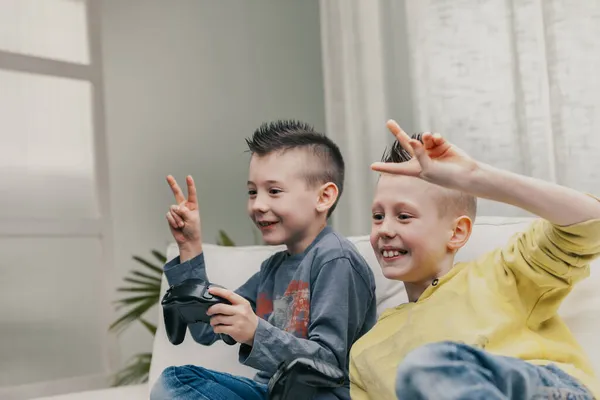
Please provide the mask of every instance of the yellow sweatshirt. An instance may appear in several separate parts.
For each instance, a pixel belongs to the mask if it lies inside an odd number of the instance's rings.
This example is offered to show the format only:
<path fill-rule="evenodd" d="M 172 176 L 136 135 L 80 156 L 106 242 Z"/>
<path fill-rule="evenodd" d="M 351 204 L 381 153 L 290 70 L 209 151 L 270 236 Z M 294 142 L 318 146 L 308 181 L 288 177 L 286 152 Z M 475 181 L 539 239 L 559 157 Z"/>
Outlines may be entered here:
<path fill-rule="evenodd" d="M 507 245 L 471 262 L 457 264 L 433 286 L 427 288 L 417 302 L 404 304 L 384 312 L 374 327 L 355 343 L 351 351 L 350 367 L 351 395 L 353 400 L 379 400 L 396 399 L 394 387 L 397 367 L 408 352 L 425 344 L 450 340 L 480 347 L 493 354 L 514 357 L 539 365 L 552 362 L 585 385 L 599 399 L 600 390 L 591 367 L 583 351 L 557 313 L 558 307 L 576 282 L 589 275 L 589 264 L 600 252 L 600 220 L 593 220 L 565 227 L 555 226 L 544 220 L 536 220 L 527 230 L 512 237 Z"/>

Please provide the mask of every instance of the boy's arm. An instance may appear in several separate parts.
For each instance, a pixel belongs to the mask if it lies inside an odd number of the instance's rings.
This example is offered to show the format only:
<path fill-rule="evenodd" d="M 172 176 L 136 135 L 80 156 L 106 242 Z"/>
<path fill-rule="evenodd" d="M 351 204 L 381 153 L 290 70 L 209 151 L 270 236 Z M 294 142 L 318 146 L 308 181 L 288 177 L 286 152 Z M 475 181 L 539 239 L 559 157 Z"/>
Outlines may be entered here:
<path fill-rule="evenodd" d="M 511 238 L 508 244 L 499 251 L 501 265 L 516 277 L 515 283 L 528 310 L 530 323 L 536 324 L 555 314 L 562 298 L 568 294 L 570 287 L 580 280 L 588 276 L 590 262 L 600 255 L 600 201 L 593 197 L 569 188 L 495 168 L 479 162 L 477 167 L 464 182 L 464 190 L 475 196 L 510 204 L 543 218 L 534 222 L 526 231 Z"/>
<path fill-rule="evenodd" d="M 176 285 L 188 279 L 200 279 L 208 281 L 205 265 L 204 254 L 200 252 L 200 254 L 182 263 L 180 255 L 176 257 L 165 265 L 163 269 L 169 285 Z"/>
<path fill-rule="evenodd" d="M 600 202 L 594 198 L 572 189 L 537 179 L 498 169 L 483 163 L 476 163 L 477 167 L 470 172 L 464 179 L 458 180 L 456 189 L 469 193 L 475 196 L 509 204 L 518 207 L 547 220 L 553 224 L 560 226 L 567 226 L 594 219 L 600 219 Z"/>
<path fill-rule="evenodd" d="M 600 254 L 600 218 L 564 226 L 553 224 L 544 219 L 537 219 L 524 231 L 513 236 L 505 246 L 487 255 L 486 261 L 479 265 L 486 271 L 484 276 L 493 277 L 492 286 L 502 291 L 506 290 L 511 291 L 510 287 L 516 287 L 528 322 L 531 326 L 536 326 L 556 314 L 563 298 L 568 295 L 575 283 L 588 276 L 590 263 Z M 490 264 L 498 265 L 502 268 L 490 268 Z"/>
<path fill-rule="evenodd" d="M 337 366 L 346 372 L 348 368 L 348 353 L 353 340 L 355 340 L 362 326 L 366 322 L 372 325 L 375 321 L 374 290 L 369 281 L 356 270 L 348 258 L 337 258 L 323 265 L 311 288 L 310 309 L 310 320 L 306 339 L 297 337 L 293 334 L 276 327 L 260 318 L 252 346 L 244 345 L 240 348 L 240 362 L 263 371 L 274 373 L 281 362 L 301 357 L 321 360 Z M 289 320 L 293 324 L 295 320 L 293 314 Z"/>
<path fill-rule="evenodd" d="M 530 212 L 559 226 L 566 226 L 594 219 L 600 219 L 600 202 L 575 190 L 537 179 L 498 169 L 476 161 L 460 149 L 446 141 L 440 134 L 423 133 L 421 141 L 409 137 L 395 121 L 391 120 L 386 124 L 405 150 L 413 157 L 410 161 L 402 163 L 374 163 L 371 169 L 387 173 L 414 176 L 447 188 L 461 191 L 475 196 L 509 204 Z"/>
<path fill-rule="evenodd" d="M 515 276 L 514 282 L 527 309 L 529 323 L 536 325 L 556 313 L 561 300 L 569 293 L 570 287 L 580 280 L 588 276 L 590 262 L 600 255 L 600 201 L 593 197 L 562 186 L 494 168 L 488 165 L 479 164 L 465 184 L 465 190 L 476 196 L 510 204 L 530 212 L 542 218 L 536 221 L 524 232 L 514 236 L 505 247 L 500 250 L 498 259 L 505 270 Z M 499 276 L 498 283 L 506 280 Z"/>
<path fill-rule="evenodd" d="M 180 262 L 180 257 L 178 256 L 165 265 L 164 270 L 165 275 L 170 285 L 178 284 L 187 279 L 201 279 L 209 282 L 205 265 L 204 254 L 201 253 L 195 257 L 184 262 Z M 199 323 L 189 325 L 189 330 L 194 340 L 199 343 L 205 345 L 210 345 L 220 339 L 220 336 L 214 333 L 213 328 L 210 324 Z M 245 283 L 234 292 L 249 301 L 253 309 L 255 309 L 256 299 L 256 295 L 260 278 L 260 272 L 257 272 Z"/>

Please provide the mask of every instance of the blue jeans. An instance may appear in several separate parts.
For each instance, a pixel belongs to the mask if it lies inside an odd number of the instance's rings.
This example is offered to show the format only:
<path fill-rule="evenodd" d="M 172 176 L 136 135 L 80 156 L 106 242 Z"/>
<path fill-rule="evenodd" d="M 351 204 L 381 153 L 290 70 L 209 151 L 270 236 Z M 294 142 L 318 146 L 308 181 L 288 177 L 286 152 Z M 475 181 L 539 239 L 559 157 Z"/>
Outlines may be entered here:
<path fill-rule="evenodd" d="M 572 377 L 553 365 L 535 366 L 519 359 L 494 355 L 479 349 L 463 344 L 451 342 L 442 342 L 423 346 L 409 353 L 398 368 L 396 382 L 396 394 L 399 399 L 438 399 L 442 400 L 451 399 L 493 400 L 498 399 L 545 399 L 592 400 L 593 396 L 585 387 Z"/>
<path fill-rule="evenodd" d="M 266 384 L 259 383 L 247 378 L 235 376 L 225 373 L 212 371 L 199 366 L 187 365 L 175 367 L 169 367 L 164 370 L 153 387 L 150 396 L 150 400 L 263 400 L 267 400 L 268 388 Z"/>

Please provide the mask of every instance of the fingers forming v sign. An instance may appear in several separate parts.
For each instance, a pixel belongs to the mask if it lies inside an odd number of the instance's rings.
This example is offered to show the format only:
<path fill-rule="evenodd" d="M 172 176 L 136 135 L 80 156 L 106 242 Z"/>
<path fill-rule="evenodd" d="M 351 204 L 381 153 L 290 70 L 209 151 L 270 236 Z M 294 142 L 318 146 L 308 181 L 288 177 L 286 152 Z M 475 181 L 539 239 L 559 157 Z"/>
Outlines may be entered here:
<path fill-rule="evenodd" d="M 187 188 L 188 194 L 188 198 L 186 199 L 181 189 L 172 175 L 167 176 L 167 181 L 174 195 L 176 202 L 179 206 L 185 206 L 191 211 L 198 209 L 197 193 L 194 181 L 192 177 L 188 175 L 186 178 Z"/>
<path fill-rule="evenodd" d="M 167 181 L 173 193 L 177 204 L 171 206 L 166 216 L 173 235 L 175 239 L 180 245 L 185 243 L 201 241 L 201 232 L 199 211 L 196 188 L 192 177 L 187 175 L 186 179 L 188 196 L 186 198 L 183 192 L 172 175 L 168 175 Z"/>
<path fill-rule="evenodd" d="M 459 181 L 476 168 L 477 163 L 465 153 L 445 140 L 440 134 L 424 133 L 421 141 L 409 137 L 395 121 L 391 120 L 386 123 L 388 128 L 400 144 L 412 157 L 409 161 L 400 163 L 389 163 L 377 162 L 372 164 L 371 168 L 375 171 L 386 173 L 418 177 L 433 183 L 451 188 L 458 187 Z"/>

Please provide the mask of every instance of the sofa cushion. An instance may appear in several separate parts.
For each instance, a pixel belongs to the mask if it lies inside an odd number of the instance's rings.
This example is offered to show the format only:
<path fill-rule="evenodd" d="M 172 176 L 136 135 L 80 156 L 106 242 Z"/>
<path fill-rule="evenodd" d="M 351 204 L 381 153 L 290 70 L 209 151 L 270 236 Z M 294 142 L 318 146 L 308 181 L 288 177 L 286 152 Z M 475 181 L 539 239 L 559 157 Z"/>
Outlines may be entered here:
<path fill-rule="evenodd" d="M 188 333 L 183 343 L 178 346 L 171 345 L 166 336 L 161 309 L 158 327 L 154 343 L 153 360 L 149 378 L 150 384 L 154 382 L 163 369 L 171 365 L 195 364 L 225 372 L 251 377 L 254 373 L 252 369 L 237 363 L 237 354 L 238 346 L 228 346 L 220 342 L 208 347 L 197 344 L 192 340 Z M 600 260 L 593 262 L 591 277 L 577 285 L 560 309 L 560 313 L 590 357 L 596 370 L 600 372 L 600 346 L 595 338 L 600 332 L 600 291 L 595 290 L 600 284 Z M 262 261 L 283 247 L 252 246 L 242 247 L 222 247 L 206 244 L 204 248 L 208 273 L 211 281 L 231 288 L 237 288 L 258 270 Z M 465 247 L 457 254 L 456 261 L 472 260 L 482 254 L 506 243 L 510 236 L 527 228 L 532 219 L 524 219 L 493 217 L 480 217 L 475 224 L 471 238 Z M 402 283 L 385 279 L 377 262 L 367 236 L 350 237 L 373 270 L 377 287 L 378 314 L 387 308 L 406 302 L 407 298 Z M 177 246 L 170 245 L 166 255 L 170 260 L 177 255 Z M 163 281 L 162 294 L 166 289 L 166 281 Z"/>

